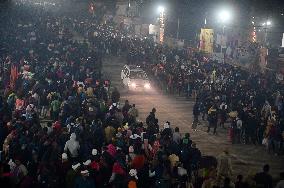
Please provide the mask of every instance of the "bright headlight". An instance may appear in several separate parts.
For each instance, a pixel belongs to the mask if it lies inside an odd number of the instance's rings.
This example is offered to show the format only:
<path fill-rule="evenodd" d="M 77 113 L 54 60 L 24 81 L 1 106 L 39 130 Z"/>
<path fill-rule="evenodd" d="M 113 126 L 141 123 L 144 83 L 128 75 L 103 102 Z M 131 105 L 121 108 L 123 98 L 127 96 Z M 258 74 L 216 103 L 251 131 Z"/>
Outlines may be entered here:
<path fill-rule="evenodd" d="M 132 82 L 134 83 L 131 83 L 132 88 L 133 87 L 136 87 L 136 83 Z"/>
<path fill-rule="evenodd" d="M 151 87 L 149 83 L 147 83 L 143 86 L 147 89 L 151 89 L 149 88 Z"/>

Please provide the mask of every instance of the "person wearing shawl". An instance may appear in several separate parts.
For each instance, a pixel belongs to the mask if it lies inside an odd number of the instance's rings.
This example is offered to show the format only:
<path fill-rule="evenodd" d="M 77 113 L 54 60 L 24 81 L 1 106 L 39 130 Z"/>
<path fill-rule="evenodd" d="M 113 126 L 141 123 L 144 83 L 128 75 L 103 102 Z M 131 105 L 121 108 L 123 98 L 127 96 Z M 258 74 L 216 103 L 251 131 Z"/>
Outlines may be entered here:
<path fill-rule="evenodd" d="M 115 135 L 116 130 L 115 130 L 113 126 L 109 125 L 105 128 L 105 131 L 104 129 L 106 141 L 108 143 L 110 143 L 112 139 Z"/>
<path fill-rule="evenodd" d="M 28 175 L 28 171 L 26 167 L 22 164 L 22 159 L 19 155 L 17 158 L 16 156 L 15 163 L 16 165 L 12 172 L 12 173 L 15 178 L 16 184 L 19 184 L 25 177 L 26 176 Z"/>
<path fill-rule="evenodd" d="M 57 166 L 57 171 L 58 177 L 64 177 L 66 176 L 68 171 L 71 167 L 71 165 L 68 159 L 68 157 L 66 153 L 62 153 L 61 158 L 61 162 L 60 160 Z M 60 178 L 60 185 L 64 186 L 66 183 L 64 178 Z"/>
<path fill-rule="evenodd" d="M 136 156 L 132 159 L 131 163 L 131 167 L 137 169 L 138 171 L 144 167 L 146 160 L 145 156 L 142 154 L 142 151 L 136 151 L 135 154 L 136 152 Z"/>
<path fill-rule="evenodd" d="M 100 169 L 100 165 L 99 160 L 100 162 L 100 156 L 97 149 L 92 149 L 92 157 L 91 157 L 92 159 L 90 165 L 89 165 L 91 169 L 95 171 L 99 171 Z"/>
<path fill-rule="evenodd" d="M 114 145 L 110 144 L 107 146 L 107 148 L 106 152 L 108 153 L 113 157 L 115 157 L 117 150 L 116 152 L 116 147 Z"/>
<path fill-rule="evenodd" d="M 121 188 L 125 187 L 125 180 L 127 173 L 126 175 L 126 170 L 127 166 L 125 161 L 125 157 L 123 153 L 119 152 L 116 157 L 116 160 L 114 164 L 113 165 L 112 170 L 112 174 L 109 180 L 109 183 L 115 184 L 117 188 Z"/>
<path fill-rule="evenodd" d="M 217 158 L 218 162 L 217 171 L 217 177 L 218 181 L 219 181 L 227 177 L 229 178 L 231 177 L 233 172 L 232 167 L 231 160 L 228 149 L 224 149 L 224 150 Z"/>

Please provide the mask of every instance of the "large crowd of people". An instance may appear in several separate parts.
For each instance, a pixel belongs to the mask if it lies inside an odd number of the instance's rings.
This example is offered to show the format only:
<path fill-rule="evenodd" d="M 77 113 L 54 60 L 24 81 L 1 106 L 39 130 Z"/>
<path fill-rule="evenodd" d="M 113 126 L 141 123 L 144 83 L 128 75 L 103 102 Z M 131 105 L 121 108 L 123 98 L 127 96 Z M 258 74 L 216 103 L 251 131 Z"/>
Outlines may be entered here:
<path fill-rule="evenodd" d="M 210 127 L 214 127 L 214 133 L 216 133 L 216 129 L 219 124 L 222 128 L 227 119 L 231 119 L 230 130 L 230 136 L 233 143 L 240 142 L 244 143 L 263 144 L 267 146 L 269 151 L 277 155 L 283 153 L 284 110 L 283 107 L 283 85 L 277 82 L 275 75 L 269 73 L 263 74 L 256 72 L 250 73 L 234 66 L 204 61 L 204 57 L 190 57 L 179 55 L 179 57 L 165 63 L 161 63 L 156 65 L 152 68 L 152 72 L 162 89 L 163 87 L 169 93 L 183 94 L 196 100 L 193 111 L 197 125 L 199 122 L 197 117 L 201 114 L 204 121 L 206 116 L 209 123 L 208 132 L 210 131 Z"/>
<path fill-rule="evenodd" d="M 267 147 L 268 151 L 276 155 L 282 155 L 284 148 L 283 144 L 284 136 L 284 117 L 283 84 L 277 81 L 275 74 L 268 72 L 264 74 L 257 72 L 251 72 L 235 66 L 218 62 L 212 61 L 198 53 L 193 53 L 189 54 L 187 49 L 183 49 L 179 50 L 160 45 L 154 45 L 150 42 L 146 40 L 134 41 L 134 45 L 129 51 L 128 57 L 132 63 L 138 64 L 146 69 L 150 73 L 160 89 L 166 93 L 182 95 L 193 98 L 196 102 L 194 106 L 193 113 L 195 119 L 193 127 L 200 123 L 198 120 L 198 116 L 202 115 L 202 120 L 208 120 L 208 133 L 212 126 L 214 135 L 218 126 L 224 127 L 226 120 L 231 119 L 228 131 L 232 143 L 257 144 L 263 144 Z"/>
<path fill-rule="evenodd" d="M 194 112 L 196 123 L 201 112 L 207 114 L 209 123 L 216 130 L 217 122 L 224 123 L 228 111 L 236 111 L 237 116 L 232 126 L 245 130 L 248 142 L 257 143 L 256 132 L 268 124 L 267 141 L 275 153 L 280 154 L 283 147 L 283 140 L 279 133 L 283 125 L 283 101 L 281 88 L 268 77 L 257 75 L 249 75 L 237 69 L 204 62 L 204 58 L 187 54 L 183 51 L 155 44 L 148 39 L 141 39 L 127 33 L 120 26 L 115 27 L 111 24 L 101 24 L 86 15 L 71 15 L 51 14 L 38 6 L 36 9 L 24 3 L 6 7 L 6 11 L 1 12 L 1 39 L 1 72 L 0 121 L 0 187 L 57 187 L 78 188 L 111 187 L 115 188 L 156 187 L 225 187 L 272 187 L 272 179 L 269 173 L 269 165 L 264 165 L 263 172 L 243 178 L 240 174 L 234 184 L 233 172 L 228 149 L 217 157 L 203 156 L 188 133 L 181 135 L 178 127 L 173 127 L 170 122 L 159 123 L 154 107 L 144 123 L 136 121 L 140 111 L 127 100 L 121 106 L 119 91 L 115 88 L 110 92 L 109 81 L 101 78 L 102 58 L 108 55 L 121 55 L 126 52 L 129 63 L 139 63 L 155 76 L 157 84 L 171 93 L 176 92 L 192 95 L 196 100 Z M 81 34 L 88 40 L 75 40 L 74 31 Z M 283 186 L 283 173 L 279 183 L 279 187 Z M 163 125 L 161 130 L 158 124 Z"/>
<path fill-rule="evenodd" d="M 276 155 L 282 155 L 284 148 L 283 144 L 284 136 L 284 116 L 283 83 L 278 82 L 274 73 L 268 72 L 264 74 L 260 72 L 249 72 L 241 68 L 228 64 L 213 61 L 203 56 L 199 52 L 189 54 L 187 49 L 183 49 L 179 50 L 160 45 L 154 45 L 145 40 L 135 42 L 135 47 L 130 49 L 129 56 L 132 62 L 144 67 L 150 73 L 160 89 L 166 93 L 182 95 L 194 99 L 196 103 L 193 108 L 193 114 L 195 118 L 193 124 L 194 130 L 200 122 L 197 117 L 202 115 L 202 120 L 208 121 L 208 133 L 212 127 L 214 135 L 218 126 L 224 127 L 226 121 L 230 122 L 228 132 L 231 143 L 258 144 L 262 144 L 267 146 L 268 151 Z"/>

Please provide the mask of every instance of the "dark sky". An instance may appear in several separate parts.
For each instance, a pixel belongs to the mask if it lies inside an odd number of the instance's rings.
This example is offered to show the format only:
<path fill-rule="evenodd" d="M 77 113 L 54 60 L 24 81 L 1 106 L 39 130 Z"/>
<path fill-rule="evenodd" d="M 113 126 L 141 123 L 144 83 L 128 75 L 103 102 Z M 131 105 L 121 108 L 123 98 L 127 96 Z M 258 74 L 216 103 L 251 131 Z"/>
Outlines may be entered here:
<path fill-rule="evenodd" d="M 251 22 L 251 18 L 254 16 L 258 25 L 261 25 L 261 23 L 268 19 L 272 21 L 273 26 L 270 30 L 271 34 L 275 34 L 279 35 L 284 32 L 284 16 L 280 16 L 282 12 L 284 15 L 284 0 L 143 0 L 148 4 L 148 8 L 146 8 L 150 11 L 145 14 L 148 16 L 158 16 L 152 13 L 156 11 L 158 5 L 163 5 L 166 7 L 167 19 L 167 30 L 166 32 L 170 35 L 175 36 L 177 29 L 177 21 L 179 17 L 180 23 L 180 37 L 189 40 L 194 40 L 194 38 L 200 29 L 200 28 L 204 26 L 204 19 L 206 15 L 208 27 L 216 27 L 217 24 L 216 19 L 216 12 L 221 8 L 228 8 L 232 9 L 234 19 L 231 24 L 231 27 L 238 27 L 244 29 L 249 29 Z"/>

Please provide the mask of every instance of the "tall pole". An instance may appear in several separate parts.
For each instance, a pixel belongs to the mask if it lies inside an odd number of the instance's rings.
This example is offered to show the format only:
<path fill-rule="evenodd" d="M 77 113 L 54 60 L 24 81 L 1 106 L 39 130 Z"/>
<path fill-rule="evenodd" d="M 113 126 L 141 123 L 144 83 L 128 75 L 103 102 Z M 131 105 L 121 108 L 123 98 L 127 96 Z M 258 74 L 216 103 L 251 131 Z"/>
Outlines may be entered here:
<path fill-rule="evenodd" d="M 131 3 L 130 5 L 130 0 L 128 0 L 128 6 L 127 17 L 130 17 L 130 9 Z"/>
<path fill-rule="evenodd" d="M 160 13 L 160 43 L 162 44 L 164 41 L 164 35 L 165 21 L 165 13 L 163 9 Z"/>
<path fill-rule="evenodd" d="M 266 46 L 267 44 L 267 28 L 268 30 L 267 26 L 267 24 L 264 29 L 265 31 L 264 42 Z"/>
<path fill-rule="evenodd" d="M 178 19 L 178 23 L 177 36 L 177 40 L 179 37 L 179 17 Z"/>
<path fill-rule="evenodd" d="M 267 36 L 268 22 L 268 18 L 269 20 L 268 14 L 268 10 L 269 12 L 268 7 L 266 7 L 266 12 L 267 16 L 266 14 L 265 28 L 265 39 L 264 37 L 265 42 L 265 46 L 269 46 L 267 44 Z"/>
<path fill-rule="evenodd" d="M 223 40 L 226 40 L 225 39 L 225 26 L 223 23 L 222 32 L 222 39 L 223 39 L 221 42 L 221 54 L 223 55 L 223 59 L 224 59 L 223 63 L 225 63 L 225 59 L 226 55 L 225 57 L 226 50 L 224 53 L 223 51 L 223 47 L 222 43 L 223 45 Z"/>
<path fill-rule="evenodd" d="M 205 12 L 204 25 L 204 29 L 206 29 L 207 25 L 206 27 L 207 23 L 207 12 Z"/>

